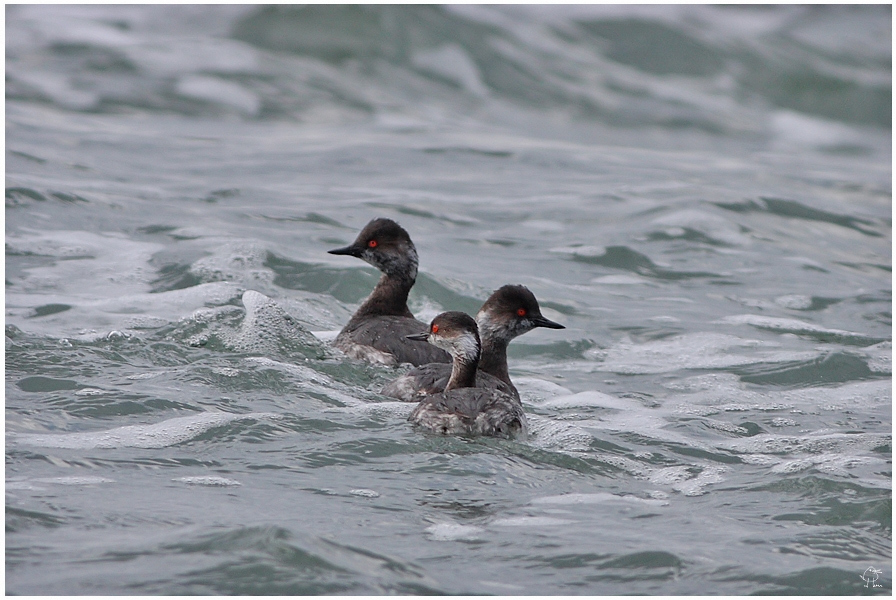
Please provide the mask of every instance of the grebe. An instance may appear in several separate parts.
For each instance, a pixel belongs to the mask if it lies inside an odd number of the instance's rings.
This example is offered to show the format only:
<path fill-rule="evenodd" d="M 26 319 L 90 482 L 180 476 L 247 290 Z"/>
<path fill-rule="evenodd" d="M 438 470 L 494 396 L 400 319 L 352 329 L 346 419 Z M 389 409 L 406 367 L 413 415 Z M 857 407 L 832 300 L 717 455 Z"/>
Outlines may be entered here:
<path fill-rule="evenodd" d="M 393 220 L 379 217 L 369 222 L 350 246 L 329 251 L 330 254 L 355 256 L 380 270 L 383 274 L 374 289 L 334 340 L 333 345 L 351 357 L 387 365 L 406 363 L 417 365 L 432 363 L 449 363 L 451 359 L 446 352 L 424 342 L 409 340 L 406 336 L 425 328 L 425 324 L 414 318 L 407 305 L 408 294 L 417 276 L 418 259 L 416 249 L 407 232 Z"/>
<path fill-rule="evenodd" d="M 507 345 L 513 339 L 537 327 L 561 329 L 565 327 L 542 316 L 538 302 L 530 290 L 521 285 L 505 285 L 493 293 L 482 306 L 477 315 L 477 320 L 482 349 L 475 386 L 501 390 L 519 399 L 519 394 L 509 377 L 507 362 Z M 404 401 L 418 401 L 427 395 L 443 391 L 451 374 L 451 366 L 443 363 L 431 363 L 414 368 L 384 386 L 381 394 Z"/>
<path fill-rule="evenodd" d="M 481 346 L 476 321 L 466 313 L 453 311 L 443 313 L 434 318 L 428 331 L 408 337 L 415 340 L 425 340 L 450 352 L 453 360 L 450 377 L 443 392 L 424 397 L 409 416 L 409 421 L 438 433 L 449 434 L 474 434 L 509 437 L 525 435 L 527 427 L 526 418 L 519 399 L 510 394 L 494 389 L 475 387 L 478 363 L 480 358 Z"/>

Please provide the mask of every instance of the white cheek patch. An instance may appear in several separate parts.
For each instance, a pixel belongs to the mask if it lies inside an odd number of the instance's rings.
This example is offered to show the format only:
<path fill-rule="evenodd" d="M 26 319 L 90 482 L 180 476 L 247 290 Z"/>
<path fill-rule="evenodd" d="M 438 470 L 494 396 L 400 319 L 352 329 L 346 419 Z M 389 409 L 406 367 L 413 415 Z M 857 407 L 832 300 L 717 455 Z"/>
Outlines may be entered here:
<path fill-rule="evenodd" d="M 465 358 L 468 360 L 473 360 L 477 358 L 480 350 L 480 346 L 475 336 L 468 334 L 462 334 L 452 339 L 452 345 L 455 350 L 451 353 L 456 353 L 460 356 Z"/>
<path fill-rule="evenodd" d="M 379 269 L 379 265 L 377 261 L 373 251 L 366 248 L 361 254 L 361 259 L 371 265 Z"/>
<path fill-rule="evenodd" d="M 434 334 L 430 334 L 429 341 L 436 346 L 449 352 L 453 357 L 456 355 L 461 357 L 467 361 L 473 360 L 478 354 L 480 350 L 480 346 L 473 334 L 461 334 L 451 337 Z"/>
<path fill-rule="evenodd" d="M 430 332 L 428 335 L 427 340 L 429 343 L 437 347 L 450 352 L 452 348 L 449 340 L 436 334 Z"/>
<path fill-rule="evenodd" d="M 492 316 L 487 313 L 480 312 L 477 316 L 477 323 L 481 334 L 484 338 L 487 335 L 493 335 L 496 330 L 500 328 L 500 323 L 495 320 Z"/>
<path fill-rule="evenodd" d="M 479 327 L 480 335 L 483 340 L 504 340 L 508 341 L 518 335 L 516 323 L 512 322 L 508 323 L 507 319 L 497 318 L 487 313 L 480 312 L 477 316 L 477 322 Z"/>

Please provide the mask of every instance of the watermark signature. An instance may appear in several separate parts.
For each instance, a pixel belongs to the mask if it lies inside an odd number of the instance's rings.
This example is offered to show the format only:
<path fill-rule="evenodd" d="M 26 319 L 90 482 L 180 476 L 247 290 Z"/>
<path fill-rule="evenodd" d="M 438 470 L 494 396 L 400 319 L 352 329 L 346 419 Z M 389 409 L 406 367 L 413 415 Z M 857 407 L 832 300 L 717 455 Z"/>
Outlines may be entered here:
<path fill-rule="evenodd" d="M 863 572 L 862 578 L 865 583 L 864 587 L 869 588 L 878 588 L 882 587 L 881 585 L 876 583 L 882 572 L 882 571 L 872 566 Z"/>

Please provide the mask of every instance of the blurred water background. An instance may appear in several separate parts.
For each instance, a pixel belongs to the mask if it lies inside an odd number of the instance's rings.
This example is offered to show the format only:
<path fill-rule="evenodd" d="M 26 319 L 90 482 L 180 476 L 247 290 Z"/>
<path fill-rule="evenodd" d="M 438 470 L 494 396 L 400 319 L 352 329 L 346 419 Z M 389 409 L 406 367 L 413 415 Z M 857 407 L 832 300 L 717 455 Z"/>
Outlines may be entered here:
<path fill-rule="evenodd" d="M 7 5 L 6 10 L 6 591 L 15 594 L 850 594 L 891 592 L 891 6 L 137 6 Z M 377 215 L 395 219 L 411 233 L 422 261 L 410 308 L 424 321 L 445 309 L 474 312 L 491 291 L 506 283 L 526 284 L 563 331 L 535 330 L 512 343 L 509 363 L 533 430 L 525 441 L 445 438 L 414 430 L 405 420 L 412 407 L 377 394 L 397 370 L 351 362 L 318 341 L 331 339 L 374 285 L 378 273 L 358 260 L 328 255 Z M 876 589 L 862 587 L 869 566 L 882 570 Z"/>

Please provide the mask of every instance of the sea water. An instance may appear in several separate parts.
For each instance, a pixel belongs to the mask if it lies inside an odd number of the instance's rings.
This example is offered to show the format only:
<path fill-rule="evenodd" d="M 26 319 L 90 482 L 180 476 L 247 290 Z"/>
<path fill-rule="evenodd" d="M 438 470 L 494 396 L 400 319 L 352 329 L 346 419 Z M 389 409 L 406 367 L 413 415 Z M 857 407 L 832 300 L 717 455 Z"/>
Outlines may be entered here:
<path fill-rule="evenodd" d="M 6 591 L 15 594 L 891 594 L 891 7 L 583 6 L 17 6 L 6 8 Z M 524 284 L 563 330 L 534 330 L 511 343 L 508 362 L 529 420 L 529 436 L 519 440 L 446 437 L 415 429 L 405 420 L 413 407 L 378 395 L 382 386 L 402 370 L 351 361 L 327 345 L 378 280 L 371 266 L 326 251 L 347 244 L 372 217 L 392 217 L 411 233 L 421 260 L 409 306 L 425 322 L 443 310 L 474 311 L 501 284 Z"/>

